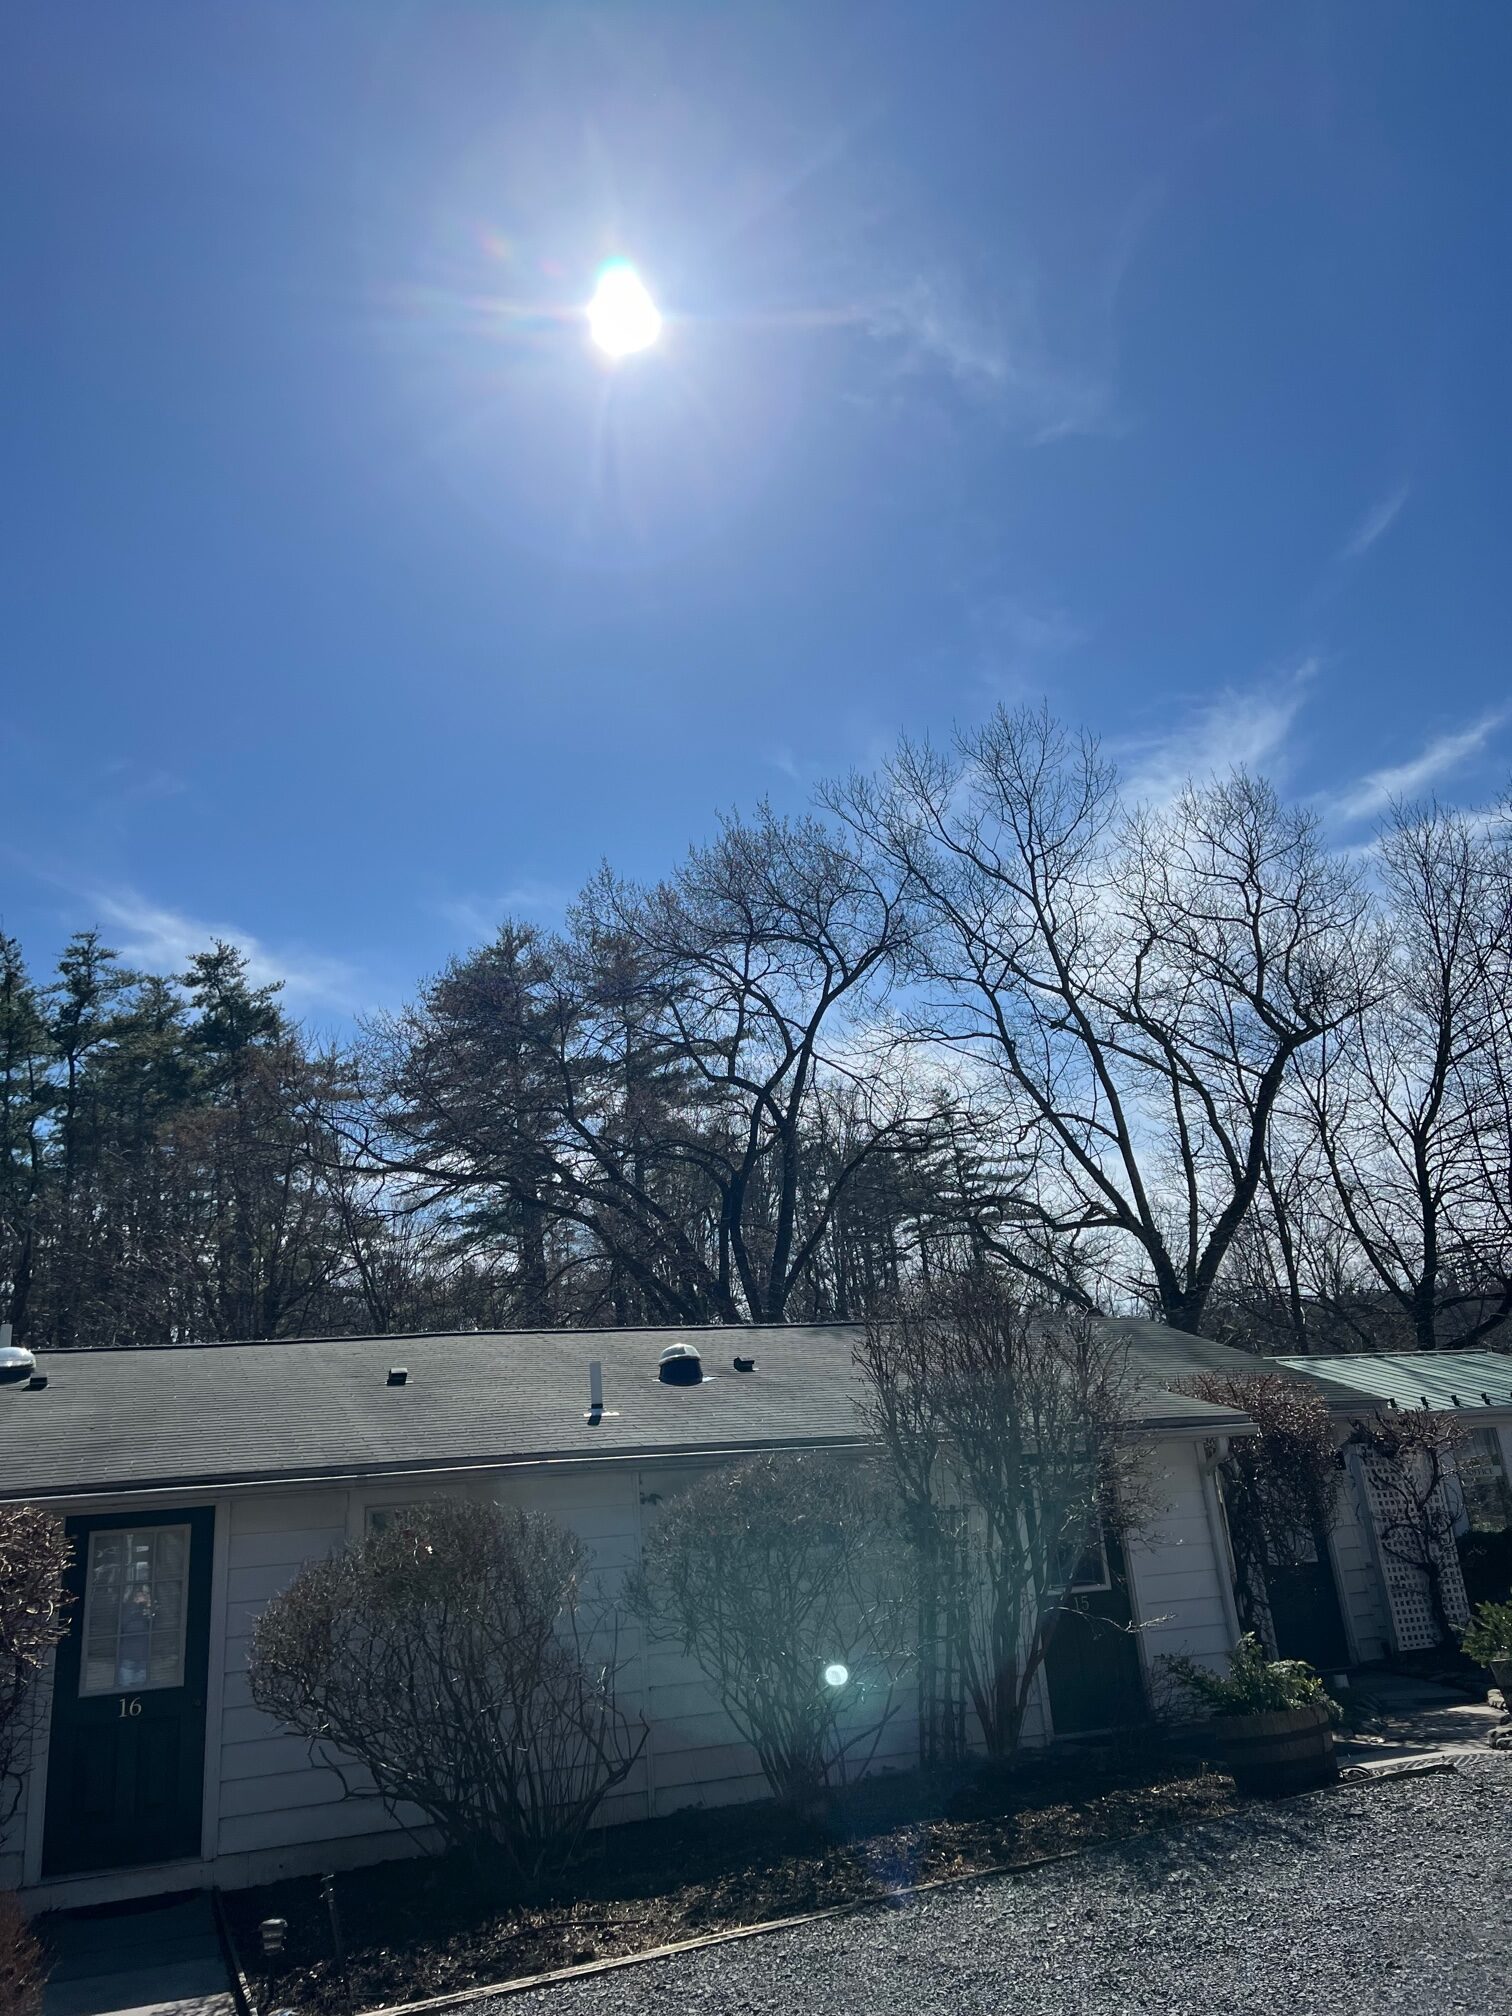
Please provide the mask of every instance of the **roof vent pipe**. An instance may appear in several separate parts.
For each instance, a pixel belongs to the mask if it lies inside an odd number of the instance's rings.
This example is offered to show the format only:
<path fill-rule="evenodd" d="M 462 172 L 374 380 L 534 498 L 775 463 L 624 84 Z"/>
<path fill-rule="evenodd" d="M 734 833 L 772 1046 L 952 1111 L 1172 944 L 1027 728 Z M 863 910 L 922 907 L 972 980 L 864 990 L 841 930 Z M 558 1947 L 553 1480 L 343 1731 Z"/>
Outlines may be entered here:
<path fill-rule="evenodd" d="M 589 1408 L 591 1413 L 602 1414 L 604 1405 L 603 1370 L 601 1361 L 589 1361 Z"/>
<path fill-rule="evenodd" d="M 666 1348 L 660 1355 L 658 1362 L 658 1377 L 662 1384 L 689 1385 L 702 1383 L 701 1357 L 696 1348 L 686 1343 L 676 1343 Z"/>

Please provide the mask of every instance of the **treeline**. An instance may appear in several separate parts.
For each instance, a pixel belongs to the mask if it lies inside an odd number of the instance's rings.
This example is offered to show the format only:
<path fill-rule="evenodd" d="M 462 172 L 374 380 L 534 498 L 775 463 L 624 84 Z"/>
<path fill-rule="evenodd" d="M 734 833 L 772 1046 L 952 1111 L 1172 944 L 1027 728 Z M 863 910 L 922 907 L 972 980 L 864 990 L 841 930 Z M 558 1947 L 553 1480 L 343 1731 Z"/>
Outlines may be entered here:
<path fill-rule="evenodd" d="M 1140 1310 L 1268 1351 L 1504 1341 L 1512 1291 L 1512 820 L 1399 806 L 1366 854 L 1332 852 L 1313 814 L 1241 774 L 1196 785 L 1157 809 L 1128 805 L 1099 749 L 1041 712 L 1003 713 L 944 752 L 905 743 L 881 773 L 831 787 L 814 817 L 731 820 L 658 885 L 598 875 L 553 934 L 511 920 L 340 1054 L 317 1052 L 231 946 L 213 945 L 180 976 L 135 975 L 91 932 L 72 939 L 50 983 L 29 978 L 17 944 L 0 940 L 0 1287 L 20 1335 L 50 1347 L 425 1328 L 854 1318 L 888 1304 L 905 1284 L 965 1265 L 1009 1269 L 1052 1300 Z"/>

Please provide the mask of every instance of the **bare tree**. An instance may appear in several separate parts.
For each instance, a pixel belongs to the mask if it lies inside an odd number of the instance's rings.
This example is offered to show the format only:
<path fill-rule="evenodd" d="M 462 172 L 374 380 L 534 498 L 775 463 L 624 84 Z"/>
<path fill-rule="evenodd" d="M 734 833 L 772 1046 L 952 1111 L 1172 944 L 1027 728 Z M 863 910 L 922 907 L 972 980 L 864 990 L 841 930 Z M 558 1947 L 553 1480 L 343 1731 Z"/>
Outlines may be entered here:
<path fill-rule="evenodd" d="M 1022 1222 L 1041 1231 L 1042 1251 L 1004 1244 L 1002 1256 L 1055 1294 L 1093 1300 L 1058 1261 L 1080 1239 L 1111 1236 L 1136 1259 L 1123 1288 L 1152 1298 L 1170 1324 L 1198 1328 L 1222 1265 L 1261 1185 L 1269 1120 L 1292 1063 L 1353 1014 L 1363 989 L 1356 936 L 1367 905 L 1356 875 L 1323 848 L 1313 819 L 1281 805 L 1267 785 L 1242 775 L 1184 792 L 1167 808 L 1128 813 L 1119 802 L 1113 771 L 1090 740 L 1073 741 L 1045 711 L 998 712 L 985 727 L 959 738 L 952 755 L 904 742 L 879 784 L 857 778 L 830 800 L 901 880 L 918 913 L 911 960 L 918 991 L 915 1036 L 954 1049 L 1000 1089 L 1004 1139 L 1028 1156 L 1032 1182 L 1019 1200 Z"/>
<path fill-rule="evenodd" d="M 1382 1412 L 1355 1424 L 1349 1442 L 1363 1453 L 1371 1486 L 1377 1544 L 1390 1559 L 1409 1568 L 1422 1583 L 1439 1643 L 1453 1642 L 1466 1619 L 1465 1605 L 1449 1597 L 1451 1584 L 1457 1598 L 1463 1595 L 1455 1533 L 1464 1505 L 1455 1461 L 1466 1437 L 1457 1419 L 1425 1409 Z"/>
<path fill-rule="evenodd" d="M 1244 1629 L 1274 1648 L 1265 1571 L 1306 1562 L 1328 1528 L 1343 1480 L 1326 1402 L 1315 1388 L 1274 1374 L 1247 1377 L 1205 1372 L 1181 1383 L 1180 1391 L 1250 1417 L 1259 1433 L 1231 1438 L 1219 1472 L 1234 1558 L 1235 1595 Z"/>
<path fill-rule="evenodd" d="M 1359 1272 L 1350 1304 L 1366 1344 L 1406 1343 L 1421 1351 L 1488 1338 L 1512 1317 L 1512 1024 L 1508 1002 L 1508 885 L 1506 837 L 1438 807 L 1401 806 L 1380 838 L 1380 874 L 1390 931 L 1389 982 L 1317 1050 L 1297 1079 L 1330 1182 L 1308 1192 L 1302 1208 L 1319 1222 L 1336 1221 L 1351 1243 Z"/>
<path fill-rule="evenodd" d="M 946 1635 L 989 1755 L 1010 1758 L 1019 1744 L 1037 1674 L 1083 1560 L 1110 1538 L 1135 1529 L 1148 1510 L 1140 1453 L 1129 1433 L 1137 1407 L 1126 1347 L 1104 1321 L 1081 1309 L 1048 1309 L 1027 1303 L 1000 1277 L 977 1274 L 950 1278 L 904 1300 L 891 1320 L 869 1320 L 856 1358 L 868 1386 L 862 1412 L 888 1459 L 897 1494 L 923 1541 L 927 1568 L 950 1567 L 925 1589 L 926 1627 Z"/>
<path fill-rule="evenodd" d="M 62 1581 L 72 1552 L 60 1521 L 34 1506 L 0 1506 L 0 1827 L 14 1815 L 28 1762 L 37 1705 L 36 1681 L 51 1648 L 62 1638 L 66 1624 L 66 1597 Z"/>
<path fill-rule="evenodd" d="M 848 1189 L 876 1157 L 922 1153 L 940 1136 L 891 1052 L 877 1010 L 906 934 L 906 913 L 894 878 L 816 820 L 782 821 L 763 805 L 753 822 L 726 821 L 713 844 L 692 850 L 677 874 L 650 890 L 631 889 L 606 873 L 589 887 L 576 915 L 582 937 L 625 937 L 639 949 L 642 982 L 621 1005 L 640 1045 L 677 1064 L 693 1124 L 686 1152 L 699 1161 L 719 1199 L 714 1263 L 721 1314 L 739 1309 L 757 1321 L 782 1320 L 795 1286 L 813 1260 Z M 846 1093 L 846 1152 L 817 1166 L 805 1148 L 827 1095 Z"/>
<path fill-rule="evenodd" d="M 867 1766 L 899 1704 L 899 1689 L 913 1658 L 911 1565 L 884 1482 L 863 1458 L 815 1453 L 772 1453 L 710 1471 L 668 1503 L 645 1540 L 643 1568 L 630 1587 L 629 1602 L 650 1633 L 678 1644 L 698 1662 L 743 1738 L 751 1744 L 775 1797 L 801 1808 Z"/>
<path fill-rule="evenodd" d="M 649 890 L 627 886 L 605 870 L 582 896 L 560 941 L 515 926 L 441 975 L 409 1012 L 371 1032 L 365 1063 L 367 1126 L 344 1122 L 359 1164 L 408 1184 L 414 1206 L 451 1205 L 482 1238 L 513 1243 L 533 1307 L 553 1308 L 551 1284 L 590 1251 L 609 1268 L 619 1321 L 779 1320 L 830 1235 L 843 1200 L 876 1160 L 922 1154 L 944 1137 L 934 1107 L 895 1064 L 877 1010 L 906 926 L 896 889 L 815 821 L 781 821 L 765 809 L 749 825 L 731 820 L 669 880 Z M 843 1153 L 814 1155 L 809 1146 L 843 1100 Z"/>
<path fill-rule="evenodd" d="M 411 1804 L 435 1825 L 445 1846 L 476 1853 L 493 1846 L 526 1878 L 569 1859 L 609 1792 L 626 1778 L 644 1745 L 616 1701 L 617 1638 L 580 1614 L 580 1592 L 587 1558 L 580 1542 L 546 1517 L 496 1505 L 444 1501 L 413 1508 L 399 1521 L 329 1560 L 307 1566 L 258 1618 L 250 1661 L 252 1696 L 258 1707 L 310 1741 L 313 1758 L 338 1774 L 347 1797 L 378 1799 L 392 1814 Z"/>

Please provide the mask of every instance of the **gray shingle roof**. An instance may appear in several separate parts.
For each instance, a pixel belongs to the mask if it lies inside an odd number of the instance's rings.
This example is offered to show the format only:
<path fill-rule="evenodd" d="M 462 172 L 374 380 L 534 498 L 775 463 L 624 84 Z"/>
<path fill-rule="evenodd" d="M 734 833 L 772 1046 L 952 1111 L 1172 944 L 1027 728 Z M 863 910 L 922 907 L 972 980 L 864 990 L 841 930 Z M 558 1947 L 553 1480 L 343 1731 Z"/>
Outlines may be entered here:
<path fill-rule="evenodd" d="M 833 1326 L 438 1335 L 55 1353 L 38 1362 L 49 1378 L 45 1390 L 0 1389 L 0 1499 L 71 1498 L 119 1491 L 387 1474 L 494 1464 L 842 1443 L 858 1439 L 853 1327 Z M 1138 1411 L 1145 1424 L 1220 1431 L 1235 1416 L 1162 1390 L 1166 1381 L 1216 1352 L 1252 1367 L 1242 1355 L 1150 1324 L 1124 1323 L 1142 1389 Z M 687 1388 L 658 1382 L 657 1356 L 674 1341 L 692 1343 L 702 1352 L 705 1382 Z M 606 1415 L 596 1427 L 587 1423 L 588 1364 L 596 1358 L 603 1364 Z M 757 1371 L 737 1374 L 731 1363 L 736 1352 L 756 1358 Z M 390 1388 L 385 1375 L 394 1364 L 408 1368 L 407 1384 Z"/>

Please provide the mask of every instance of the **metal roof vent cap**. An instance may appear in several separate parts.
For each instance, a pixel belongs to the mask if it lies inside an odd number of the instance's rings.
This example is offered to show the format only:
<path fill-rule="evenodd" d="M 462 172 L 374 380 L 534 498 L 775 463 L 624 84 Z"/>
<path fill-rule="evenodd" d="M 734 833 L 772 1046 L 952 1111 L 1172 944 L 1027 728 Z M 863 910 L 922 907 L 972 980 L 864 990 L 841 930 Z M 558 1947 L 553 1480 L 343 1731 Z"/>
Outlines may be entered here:
<path fill-rule="evenodd" d="M 24 1347 L 13 1345 L 11 1341 L 11 1326 L 7 1323 L 0 1330 L 0 1385 L 19 1385 L 29 1380 L 35 1370 L 35 1359 L 33 1353 Z"/>
<path fill-rule="evenodd" d="M 676 1343 L 661 1351 L 658 1362 L 658 1377 L 661 1383 L 680 1385 L 690 1385 L 702 1382 L 701 1356 L 696 1347 L 686 1343 Z"/>

